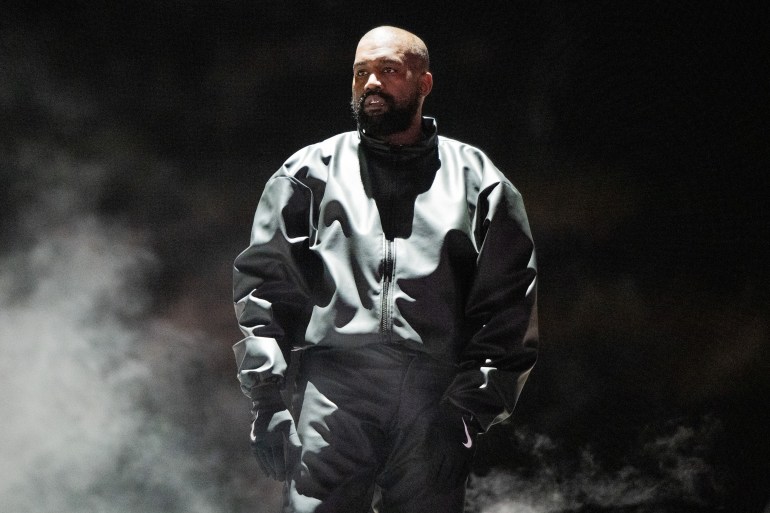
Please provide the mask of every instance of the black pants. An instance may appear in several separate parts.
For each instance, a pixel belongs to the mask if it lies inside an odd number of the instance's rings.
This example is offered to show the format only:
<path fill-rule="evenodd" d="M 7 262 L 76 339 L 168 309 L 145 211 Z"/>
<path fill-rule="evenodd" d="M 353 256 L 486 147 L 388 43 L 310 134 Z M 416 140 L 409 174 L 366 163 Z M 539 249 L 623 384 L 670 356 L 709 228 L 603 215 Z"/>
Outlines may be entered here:
<path fill-rule="evenodd" d="M 442 395 L 456 374 L 456 367 L 433 360 L 426 355 L 394 345 L 377 344 L 355 349 L 312 348 L 304 352 L 299 370 L 293 412 L 302 449 L 300 460 L 292 463 L 293 469 L 286 486 L 286 511 L 294 513 L 430 513 L 462 513 L 464 505 L 465 483 L 451 490 L 440 490 L 436 483 L 430 481 L 423 455 L 427 433 L 427 423 L 434 413 Z"/>

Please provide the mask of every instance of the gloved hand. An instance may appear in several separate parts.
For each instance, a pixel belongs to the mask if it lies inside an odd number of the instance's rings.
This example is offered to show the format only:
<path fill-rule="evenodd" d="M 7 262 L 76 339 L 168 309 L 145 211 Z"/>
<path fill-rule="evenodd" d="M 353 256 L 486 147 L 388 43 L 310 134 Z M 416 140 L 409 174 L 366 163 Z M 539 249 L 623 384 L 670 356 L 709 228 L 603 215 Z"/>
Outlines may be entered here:
<path fill-rule="evenodd" d="M 442 489 L 452 489 L 458 486 L 466 479 L 470 472 L 476 448 L 476 439 L 481 429 L 468 414 L 464 415 L 462 411 L 450 403 L 442 402 L 434 414 L 429 424 L 424 445 L 425 456 L 430 474 L 427 476 L 430 482 Z"/>
<path fill-rule="evenodd" d="M 253 418 L 250 436 L 252 450 L 261 468 L 267 476 L 282 482 L 287 478 L 287 459 L 291 461 L 300 449 L 300 445 L 293 418 L 280 399 L 280 394 L 276 391 L 267 394 L 263 393 L 261 398 L 254 400 L 252 411 Z"/>

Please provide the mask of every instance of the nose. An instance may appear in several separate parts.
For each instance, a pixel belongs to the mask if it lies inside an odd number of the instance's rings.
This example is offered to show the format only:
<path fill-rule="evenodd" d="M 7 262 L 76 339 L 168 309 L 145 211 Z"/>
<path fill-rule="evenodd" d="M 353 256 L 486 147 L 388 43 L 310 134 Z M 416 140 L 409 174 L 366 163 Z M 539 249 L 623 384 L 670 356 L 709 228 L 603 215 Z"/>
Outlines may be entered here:
<path fill-rule="evenodd" d="M 367 81 L 364 88 L 365 91 L 372 90 L 377 90 L 381 89 L 381 84 L 375 73 L 370 73 L 367 78 Z"/>

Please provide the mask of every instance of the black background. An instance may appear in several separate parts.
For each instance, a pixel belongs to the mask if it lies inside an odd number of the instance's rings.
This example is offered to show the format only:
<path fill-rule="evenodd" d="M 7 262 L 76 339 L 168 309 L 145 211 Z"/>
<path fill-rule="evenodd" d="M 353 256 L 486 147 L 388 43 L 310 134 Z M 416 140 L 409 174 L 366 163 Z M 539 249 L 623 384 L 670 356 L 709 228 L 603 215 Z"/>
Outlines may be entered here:
<path fill-rule="evenodd" d="M 146 270 L 119 286 L 143 299 L 141 309 L 117 312 L 120 325 L 140 334 L 129 357 L 150 369 L 133 407 L 167 420 L 166 429 L 181 433 L 185 453 L 207 462 L 209 492 L 223 511 L 268 511 L 255 503 L 255 486 L 274 498 L 277 488 L 261 479 L 245 445 L 248 405 L 238 394 L 230 345 L 239 339 L 229 299 L 232 258 L 247 245 L 252 213 L 267 177 L 296 149 L 354 127 L 348 109 L 353 51 L 362 33 L 379 24 L 395 24 L 419 34 L 430 48 L 435 85 L 425 112 L 437 118 L 440 133 L 482 147 L 523 193 L 538 248 L 542 353 L 511 424 L 497 428 L 483 440 L 475 474 L 483 478 L 502 470 L 570 498 L 561 508 L 531 505 L 533 511 L 763 511 L 770 499 L 768 296 L 768 42 L 768 9 L 731 2 L 650 1 L 438 2 L 196 2 L 65 2 L 49 7 L 19 6 L 2 14 L 2 94 L 0 224 L 2 238 L 4 305 L 17 314 L 41 282 L 33 264 L 24 264 L 46 238 L 79 233 L 69 224 L 88 216 L 152 255 Z M 182 502 L 173 486 L 150 486 L 141 476 L 107 484 L 89 481 L 71 499 L 85 512 L 84 496 L 124 497 L 120 510 L 173 511 Z M 604 481 L 657 483 L 650 496 L 611 500 L 589 490 Z M 2 349 L 30 344 L 25 334 L 4 332 Z M 649 452 L 662 439 L 680 442 L 672 453 Z M 689 462 L 689 482 L 669 478 Z M 484 491 L 473 491 L 471 505 L 481 512 Z M 76 199 L 56 200 L 65 191 Z M 56 350 L 68 351 L 64 338 Z"/>

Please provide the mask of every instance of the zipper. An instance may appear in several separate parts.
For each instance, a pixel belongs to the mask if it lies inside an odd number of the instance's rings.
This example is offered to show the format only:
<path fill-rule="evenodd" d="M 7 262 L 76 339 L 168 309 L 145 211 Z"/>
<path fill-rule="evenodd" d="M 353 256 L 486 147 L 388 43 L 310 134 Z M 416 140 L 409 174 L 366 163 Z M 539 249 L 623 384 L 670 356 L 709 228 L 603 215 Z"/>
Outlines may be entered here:
<path fill-rule="evenodd" d="M 384 242 L 383 249 L 384 260 L 383 263 L 383 277 L 381 303 L 380 335 L 384 342 L 390 342 L 390 338 L 392 325 L 390 302 L 394 265 L 394 241 L 388 239 L 383 237 Z"/>

